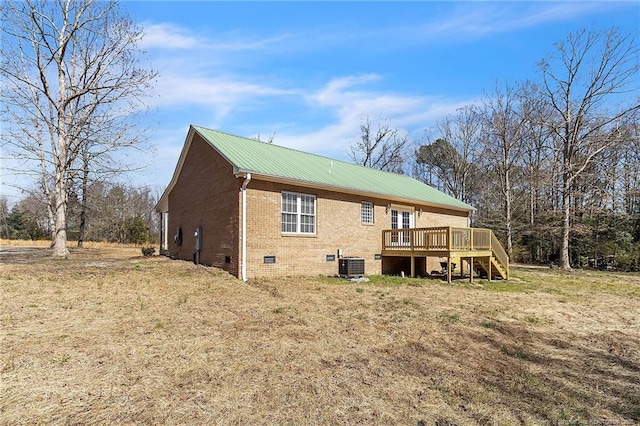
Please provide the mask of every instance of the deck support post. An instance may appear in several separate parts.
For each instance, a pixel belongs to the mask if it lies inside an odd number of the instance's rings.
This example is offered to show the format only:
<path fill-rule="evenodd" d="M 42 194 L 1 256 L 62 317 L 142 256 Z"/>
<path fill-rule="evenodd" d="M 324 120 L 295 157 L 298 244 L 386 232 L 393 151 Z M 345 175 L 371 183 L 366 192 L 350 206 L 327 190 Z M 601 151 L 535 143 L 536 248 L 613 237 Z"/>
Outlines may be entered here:
<path fill-rule="evenodd" d="M 474 259 L 473 255 L 470 259 L 469 268 L 470 280 L 470 284 L 473 284 L 473 277 L 474 273 L 473 268 Z"/>
<path fill-rule="evenodd" d="M 411 273 L 410 277 L 413 278 L 415 278 L 415 256 L 411 256 Z"/>
<path fill-rule="evenodd" d="M 452 281 L 451 261 L 451 258 L 449 257 L 447 257 L 447 282 L 450 284 Z"/>
<path fill-rule="evenodd" d="M 492 258 L 490 255 L 488 258 L 488 279 L 490 283 L 492 280 Z"/>

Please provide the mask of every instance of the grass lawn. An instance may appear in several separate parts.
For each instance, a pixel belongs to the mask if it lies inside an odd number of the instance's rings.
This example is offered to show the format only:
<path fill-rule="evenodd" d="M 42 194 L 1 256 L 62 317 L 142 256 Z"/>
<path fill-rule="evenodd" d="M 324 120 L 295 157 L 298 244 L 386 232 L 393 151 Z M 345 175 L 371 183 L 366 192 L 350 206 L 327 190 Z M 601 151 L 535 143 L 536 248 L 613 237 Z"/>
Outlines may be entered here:
<path fill-rule="evenodd" d="M 139 249 L 96 247 L 73 251 L 68 260 L 49 260 L 46 247 L 0 257 L 0 423 L 5 424 L 356 424 L 377 425 L 560 424 L 630 424 L 640 422 L 640 275 L 616 273 L 513 268 L 510 282 L 462 281 L 447 284 L 439 280 L 374 277 L 366 284 L 325 277 L 292 277 L 253 280 L 246 284 L 218 270 L 156 256 L 142 259 Z"/>

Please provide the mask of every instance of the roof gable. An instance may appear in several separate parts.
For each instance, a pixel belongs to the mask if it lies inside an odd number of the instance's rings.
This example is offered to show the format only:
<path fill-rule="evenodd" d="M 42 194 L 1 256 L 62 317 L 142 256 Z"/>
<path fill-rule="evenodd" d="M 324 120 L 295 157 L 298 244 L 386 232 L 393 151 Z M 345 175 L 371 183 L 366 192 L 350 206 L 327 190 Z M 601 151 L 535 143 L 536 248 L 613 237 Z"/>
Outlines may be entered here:
<path fill-rule="evenodd" d="M 473 207 L 411 177 L 369 168 L 338 160 L 229 134 L 192 125 L 193 130 L 215 149 L 240 173 L 251 173 L 261 178 L 291 181 L 302 185 L 328 187 L 338 191 L 355 192 L 383 198 L 390 198 L 466 211 L 474 210 Z"/>

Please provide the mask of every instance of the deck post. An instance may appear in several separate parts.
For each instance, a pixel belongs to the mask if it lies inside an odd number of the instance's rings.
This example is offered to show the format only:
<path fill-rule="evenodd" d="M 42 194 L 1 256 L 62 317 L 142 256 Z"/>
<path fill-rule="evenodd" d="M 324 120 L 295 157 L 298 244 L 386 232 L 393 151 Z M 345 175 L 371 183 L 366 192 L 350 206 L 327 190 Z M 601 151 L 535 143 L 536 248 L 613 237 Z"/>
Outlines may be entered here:
<path fill-rule="evenodd" d="M 473 267 L 474 259 L 473 255 L 470 259 L 469 267 L 470 279 L 470 284 L 473 284 Z"/>
<path fill-rule="evenodd" d="M 451 262 L 451 258 L 449 257 L 447 257 L 447 282 L 450 284 L 452 280 Z"/>
<path fill-rule="evenodd" d="M 488 259 L 488 279 L 490 283 L 492 280 L 492 270 L 491 272 L 492 266 L 492 256 L 489 256 Z"/>
<path fill-rule="evenodd" d="M 413 278 L 415 278 L 415 256 L 411 256 L 411 273 L 410 277 Z"/>

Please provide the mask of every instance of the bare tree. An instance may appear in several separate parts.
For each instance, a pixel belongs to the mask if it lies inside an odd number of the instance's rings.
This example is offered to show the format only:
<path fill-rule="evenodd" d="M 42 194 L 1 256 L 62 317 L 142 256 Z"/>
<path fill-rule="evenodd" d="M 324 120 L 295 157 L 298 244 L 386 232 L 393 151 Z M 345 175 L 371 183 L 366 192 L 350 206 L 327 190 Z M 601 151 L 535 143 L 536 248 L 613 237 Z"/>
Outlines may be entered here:
<path fill-rule="evenodd" d="M 554 199 L 555 183 L 552 178 L 552 174 L 554 158 L 550 138 L 549 128 L 545 124 L 548 113 L 544 108 L 545 104 L 541 100 L 537 86 L 530 84 L 520 87 L 524 91 L 522 95 L 525 102 L 523 113 L 527 116 L 523 126 L 522 152 L 522 161 L 523 175 L 528 194 L 528 222 L 532 228 L 536 222 L 537 216 L 542 209 L 548 208 L 555 209 Z"/>
<path fill-rule="evenodd" d="M 483 97 L 484 141 L 484 146 L 482 158 L 490 170 L 498 176 L 497 186 L 503 202 L 503 217 L 508 257 L 513 257 L 513 229 L 514 189 L 513 175 L 516 168 L 518 168 L 524 146 L 523 141 L 525 133 L 525 127 L 528 117 L 526 112 L 527 106 L 526 95 L 527 91 L 523 88 L 513 87 L 507 83 L 502 87 L 497 84 L 492 94 Z"/>
<path fill-rule="evenodd" d="M 477 161 L 479 157 L 482 145 L 482 131 L 483 121 L 479 110 L 473 106 L 468 106 L 458 110 L 455 115 L 448 116 L 438 122 L 438 127 L 441 137 L 437 139 L 431 144 L 423 145 L 416 153 L 418 163 L 427 165 L 438 181 L 438 187 L 464 202 L 472 202 L 474 180 L 477 176 Z"/>
<path fill-rule="evenodd" d="M 157 202 L 157 197 L 149 187 L 138 188 L 120 184 L 110 184 L 99 180 L 95 180 L 88 185 L 86 194 L 88 209 L 85 225 L 85 238 L 90 241 L 101 240 L 116 242 L 132 242 L 127 239 L 127 228 L 133 221 L 142 224 L 153 235 L 157 232 L 154 207 Z M 77 201 L 82 204 L 82 199 Z"/>
<path fill-rule="evenodd" d="M 87 193 L 89 184 L 97 180 L 109 180 L 120 175 L 142 168 L 144 164 L 136 163 L 132 164 L 120 161 L 112 154 L 125 149 L 132 150 L 143 150 L 147 153 L 153 153 L 153 149 L 146 146 L 145 132 L 140 127 L 135 125 L 136 115 L 122 116 L 114 115 L 110 109 L 104 113 L 96 113 L 91 121 L 84 126 L 82 133 L 82 141 L 77 160 L 77 164 L 72 171 L 72 190 L 78 195 L 80 203 L 79 220 L 78 246 L 82 248 L 89 209 Z"/>
<path fill-rule="evenodd" d="M 614 29 L 605 32 L 581 31 L 569 35 L 566 41 L 555 45 L 556 51 L 539 64 L 543 77 L 543 95 L 553 114 L 547 123 L 557 143 L 558 155 L 561 159 L 562 197 L 562 244 L 560 260 L 561 268 L 571 269 L 569 245 L 571 226 L 571 212 L 572 190 L 575 181 L 604 150 L 622 141 L 617 128 L 625 124 L 639 109 L 637 90 L 639 63 L 639 47 L 633 37 L 621 35 Z M 613 110 L 606 111 L 607 106 Z"/>
<path fill-rule="evenodd" d="M 405 150 L 409 144 L 409 139 L 407 135 L 399 129 L 391 128 L 387 122 L 379 122 L 376 130 L 372 129 L 368 117 L 360 126 L 361 132 L 360 141 L 350 146 L 350 150 L 349 154 L 352 161 L 357 164 L 367 167 L 397 173 L 403 173 L 403 169 L 405 156 Z"/>
<path fill-rule="evenodd" d="M 66 246 L 67 210 L 71 188 L 82 167 L 78 165 L 79 158 L 88 151 L 95 161 L 103 153 L 134 145 L 139 139 L 131 137 L 131 118 L 142 107 L 141 98 L 155 77 L 154 73 L 140 66 L 138 60 L 141 52 L 136 47 L 142 34 L 114 1 L 74 0 L 27 0 L 23 2 L 3 2 L 0 8 L 3 17 L 0 72 L 3 86 L 2 97 L 8 124 L 3 143 L 11 147 L 12 154 L 26 165 L 29 171 L 40 175 L 43 193 L 48 201 L 49 216 L 53 226 L 54 257 L 68 255 Z"/>
<path fill-rule="evenodd" d="M 9 212 L 7 198 L 4 196 L 0 196 L 0 238 L 4 239 L 9 237 L 9 227 L 8 220 Z"/>
<path fill-rule="evenodd" d="M 622 160 L 623 166 L 623 174 L 622 178 L 623 192 L 623 204 L 625 213 L 631 215 L 637 215 L 639 229 L 640 227 L 640 127 L 637 122 L 635 125 L 627 130 L 627 137 L 629 141 L 627 145 L 627 149 L 624 151 Z"/>

